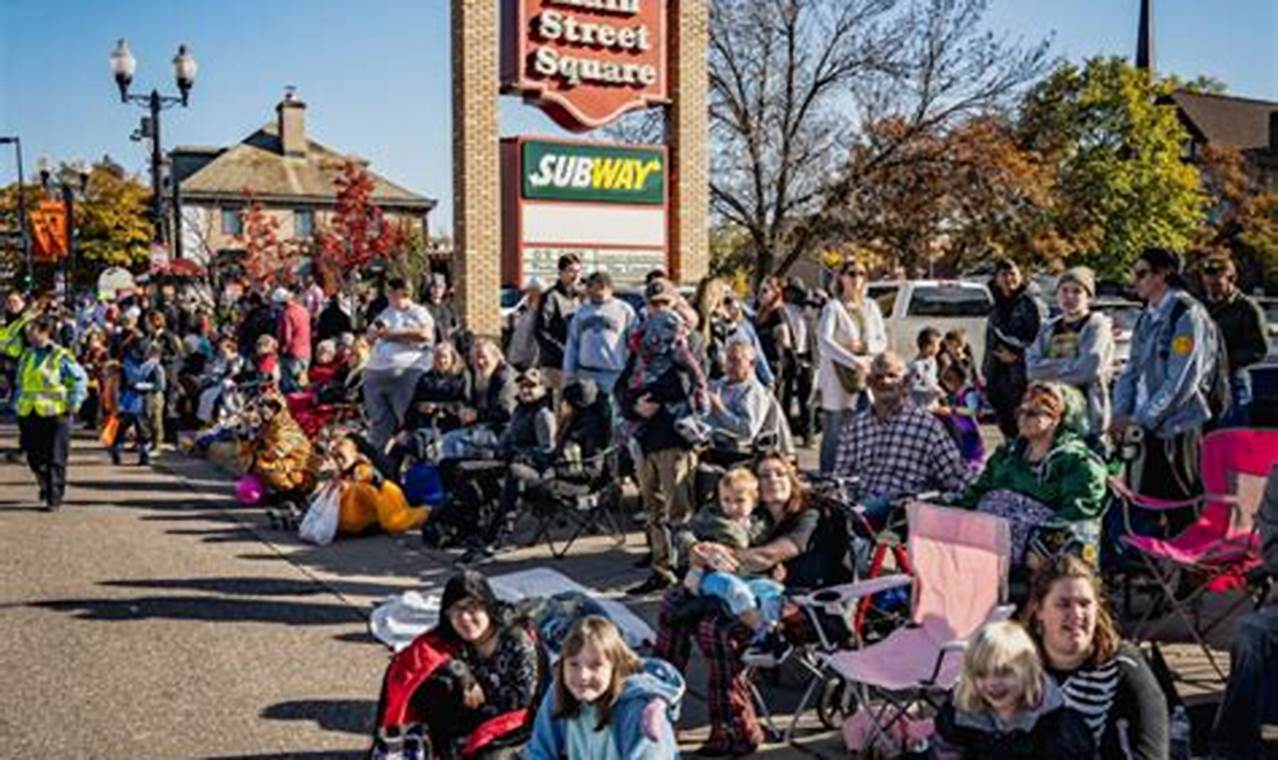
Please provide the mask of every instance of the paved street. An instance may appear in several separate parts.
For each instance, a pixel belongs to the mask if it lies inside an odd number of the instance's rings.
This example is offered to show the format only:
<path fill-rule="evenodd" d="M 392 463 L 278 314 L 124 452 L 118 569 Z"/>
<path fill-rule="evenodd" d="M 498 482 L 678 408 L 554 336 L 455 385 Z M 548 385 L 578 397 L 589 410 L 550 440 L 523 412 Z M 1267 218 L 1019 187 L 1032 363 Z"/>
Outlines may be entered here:
<path fill-rule="evenodd" d="M 364 747 L 388 650 L 366 634 L 369 605 L 389 594 L 411 588 L 438 587 L 451 571 L 446 554 L 423 551 L 418 536 L 349 538 L 323 549 L 299 544 L 293 535 L 269 531 L 259 510 L 233 506 L 229 480 L 205 462 L 169 453 L 152 469 L 111 466 L 95 441 L 83 437 L 75 442 L 66 507 L 52 515 L 34 508 L 35 489 L 23 465 L 0 463 L 0 608 L 4 623 L 0 660 L 6 686 L 0 692 L 0 754 L 16 757 L 73 752 L 100 758 L 292 757 L 357 758 Z M 490 575 L 548 562 L 584 583 L 615 592 L 641 576 L 628 559 L 642 546 L 636 533 L 620 552 L 607 539 L 590 539 L 564 561 L 547 560 L 545 549 L 522 550 L 485 569 Z M 682 740 L 689 749 L 705 739 L 704 672 L 695 658 Z M 839 741 L 830 733 L 804 740 L 805 750 L 774 747 L 759 757 L 842 757 Z M 779 703 L 797 700 L 796 676 L 783 678 Z M 12 428 L 3 428 L 0 445 L 13 446 Z M 654 603 L 635 606 L 651 620 Z"/>

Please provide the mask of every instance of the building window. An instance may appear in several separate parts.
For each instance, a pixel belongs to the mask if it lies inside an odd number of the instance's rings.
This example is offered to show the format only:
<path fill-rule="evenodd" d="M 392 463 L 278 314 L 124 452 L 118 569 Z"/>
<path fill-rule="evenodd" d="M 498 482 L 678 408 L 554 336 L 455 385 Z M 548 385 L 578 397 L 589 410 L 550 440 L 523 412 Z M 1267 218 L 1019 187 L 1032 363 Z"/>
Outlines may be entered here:
<path fill-rule="evenodd" d="M 221 209 L 221 225 L 222 231 L 225 235 L 234 236 L 242 236 L 243 232 L 243 226 L 242 209 L 237 207 L 225 207 Z"/>
<path fill-rule="evenodd" d="M 304 238 L 308 238 L 312 236 L 314 232 L 314 211 L 310 209 L 299 209 L 294 211 L 294 227 L 295 237 Z"/>

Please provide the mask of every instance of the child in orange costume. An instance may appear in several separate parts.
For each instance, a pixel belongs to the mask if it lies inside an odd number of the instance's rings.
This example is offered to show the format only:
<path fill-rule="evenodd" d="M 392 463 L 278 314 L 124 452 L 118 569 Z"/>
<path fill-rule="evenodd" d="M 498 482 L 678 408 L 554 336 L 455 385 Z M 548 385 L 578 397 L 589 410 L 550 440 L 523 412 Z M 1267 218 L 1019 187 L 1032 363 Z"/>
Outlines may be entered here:
<path fill-rule="evenodd" d="M 339 442 L 333 452 L 338 469 L 338 476 L 342 481 L 338 530 L 345 534 L 360 534 L 375 526 L 387 533 L 396 534 L 419 528 L 429 516 L 430 508 L 410 506 L 399 486 L 381 476 L 370 460 L 360 452 L 354 440 L 346 436 Z"/>

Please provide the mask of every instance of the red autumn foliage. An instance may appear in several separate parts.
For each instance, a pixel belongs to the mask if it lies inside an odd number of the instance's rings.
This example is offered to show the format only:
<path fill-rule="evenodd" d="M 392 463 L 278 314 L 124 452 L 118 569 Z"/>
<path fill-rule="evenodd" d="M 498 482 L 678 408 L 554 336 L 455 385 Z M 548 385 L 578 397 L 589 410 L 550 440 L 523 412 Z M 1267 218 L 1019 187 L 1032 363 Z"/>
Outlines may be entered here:
<path fill-rule="evenodd" d="M 338 191 L 336 208 L 329 226 L 318 233 L 315 255 L 315 263 L 327 282 L 338 289 L 346 289 L 356 272 L 373 261 L 397 255 L 404 242 L 403 230 L 386 218 L 380 207 L 372 201 L 374 182 L 364 167 L 352 160 L 347 160 L 341 174 L 335 182 Z"/>
<path fill-rule="evenodd" d="M 300 256 L 300 244 L 296 241 L 279 237 L 280 220 L 266 213 L 250 189 L 245 188 L 243 193 L 248 203 L 242 216 L 243 222 L 241 238 L 246 254 L 244 264 L 246 275 L 255 286 L 263 289 L 294 284 L 296 266 Z"/>

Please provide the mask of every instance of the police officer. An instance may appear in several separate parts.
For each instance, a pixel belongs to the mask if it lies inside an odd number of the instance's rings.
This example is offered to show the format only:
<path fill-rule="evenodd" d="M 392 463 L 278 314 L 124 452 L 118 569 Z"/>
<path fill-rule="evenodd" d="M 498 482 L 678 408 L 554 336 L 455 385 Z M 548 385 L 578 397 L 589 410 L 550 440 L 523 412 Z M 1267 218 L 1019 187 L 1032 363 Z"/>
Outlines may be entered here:
<path fill-rule="evenodd" d="M 1249 427 L 1252 398 L 1252 383 L 1248 367 L 1262 361 L 1269 352 L 1267 321 L 1263 309 L 1236 286 L 1237 272 L 1233 261 L 1226 255 L 1216 254 L 1207 258 L 1202 267 L 1202 278 L 1206 297 L 1205 306 L 1219 328 L 1219 332 L 1225 341 L 1230 373 L 1230 406 L 1226 415 L 1218 421 L 1218 428 Z"/>
<path fill-rule="evenodd" d="M 26 330 L 29 347 L 21 355 L 18 365 L 15 408 L 18 418 L 21 446 L 27 454 L 29 466 L 37 478 L 41 500 L 48 511 L 60 508 L 66 484 L 66 467 L 69 453 L 70 421 L 87 394 L 87 376 L 68 350 L 52 342 L 55 324 L 51 317 L 41 316 L 31 321 Z"/>
<path fill-rule="evenodd" d="M 1133 332 L 1129 362 L 1115 383 L 1111 436 L 1121 442 L 1129 427 L 1143 430 L 1143 449 L 1129 471 L 1129 482 L 1140 494 L 1170 500 L 1185 500 L 1201 495 L 1200 458 L 1203 425 L 1212 417 L 1207 390 L 1216 370 L 1217 334 L 1204 307 L 1184 291 L 1180 259 L 1174 252 L 1161 248 L 1148 248 L 1140 255 L 1131 273 L 1134 289 L 1145 305 Z"/>
<path fill-rule="evenodd" d="M 35 310 L 29 308 L 23 291 L 12 289 L 6 294 L 4 312 L 4 322 L 0 327 L 0 370 L 10 391 L 9 401 L 11 408 L 16 390 L 16 366 L 17 360 L 26 346 L 25 339 L 25 327 L 35 316 Z M 0 455 L 5 461 L 16 462 L 20 451 L 2 450 Z"/>

